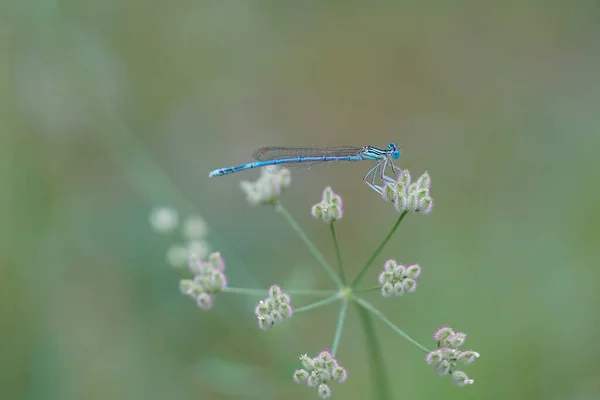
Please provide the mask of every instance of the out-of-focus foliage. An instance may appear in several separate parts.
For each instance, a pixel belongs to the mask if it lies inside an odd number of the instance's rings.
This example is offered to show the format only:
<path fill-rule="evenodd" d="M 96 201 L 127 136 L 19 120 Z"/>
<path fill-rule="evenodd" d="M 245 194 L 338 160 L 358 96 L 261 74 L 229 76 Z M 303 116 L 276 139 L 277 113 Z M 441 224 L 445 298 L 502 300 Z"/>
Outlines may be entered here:
<path fill-rule="evenodd" d="M 11 1 L 0 6 L 0 388 L 5 399 L 316 399 L 315 392 L 292 382 L 300 353 L 315 354 L 332 343 L 337 308 L 329 307 L 298 316 L 266 333 L 257 328 L 253 310 L 256 299 L 222 293 L 208 313 L 179 293 L 178 282 L 186 273 L 168 266 L 164 255 L 179 233 L 161 236 L 151 231 L 147 218 L 154 206 L 169 205 L 184 217 L 195 211 L 207 221 L 210 247 L 223 253 L 231 286 L 265 288 L 274 283 L 296 288 L 330 288 L 327 278 L 283 220 L 270 209 L 248 206 L 238 182 L 259 176 L 256 170 L 209 180 L 208 170 L 248 161 L 255 147 L 266 145 L 403 145 L 399 167 L 431 174 L 435 208 L 429 216 L 409 216 L 381 256 L 424 267 L 415 295 L 374 301 L 391 319 L 423 344 L 432 346 L 431 333 L 444 323 L 469 334 L 468 343 L 482 355 L 468 370 L 476 384 L 458 389 L 448 379 L 435 376 L 421 352 L 382 325 L 376 325 L 396 398 L 425 399 L 596 399 L 600 397 L 599 338 L 600 193 L 598 151 L 600 147 L 600 8 L 596 2 L 445 2 L 185 1 Z M 397 212 L 360 181 L 370 163 L 340 164 L 296 173 L 282 200 L 331 261 L 335 255 L 326 226 L 310 217 L 310 210 L 327 184 L 344 198 L 344 218 L 337 227 L 348 276 L 354 276 L 397 218 Z M 333 399 L 366 399 L 371 395 L 364 336 L 352 307 L 337 356 L 348 370 L 348 382 L 335 387 Z M 363 285 L 375 285 L 377 273 L 372 270 Z"/>

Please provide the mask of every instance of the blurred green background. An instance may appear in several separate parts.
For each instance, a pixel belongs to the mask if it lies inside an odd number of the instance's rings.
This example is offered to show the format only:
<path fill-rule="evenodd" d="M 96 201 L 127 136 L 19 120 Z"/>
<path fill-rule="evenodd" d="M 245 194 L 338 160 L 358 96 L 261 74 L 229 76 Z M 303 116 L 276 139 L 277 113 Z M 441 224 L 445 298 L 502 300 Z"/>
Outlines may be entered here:
<path fill-rule="evenodd" d="M 290 228 L 269 208 L 250 208 L 239 188 L 240 180 L 257 178 L 257 170 L 216 179 L 206 177 L 211 169 L 248 161 L 255 147 L 266 145 L 402 144 L 400 166 L 417 175 L 430 172 L 435 209 L 429 216 L 409 215 L 380 258 L 422 263 L 424 271 L 416 294 L 387 300 L 369 296 L 392 320 L 425 346 L 432 346 L 431 333 L 444 323 L 469 334 L 467 346 L 481 352 L 481 359 L 464 369 L 476 383 L 459 389 L 423 362 L 423 354 L 382 324 L 375 324 L 396 399 L 600 399 L 599 334 L 600 182 L 597 154 L 600 144 L 600 5 L 593 1 L 502 2 L 214 1 L 26 1 L 4 2 L 0 7 L 0 234 L 0 385 L 3 399 L 317 399 L 315 390 L 293 384 L 291 376 L 300 353 L 314 354 L 333 342 L 337 305 L 300 315 L 269 333 L 257 330 L 252 306 L 259 299 L 220 294 L 213 310 L 204 313 L 178 291 L 178 280 L 188 274 L 167 265 L 164 252 L 178 237 L 157 235 L 148 227 L 148 212 L 157 205 L 174 206 L 183 217 L 197 211 L 207 222 L 211 247 L 223 252 L 231 286 L 261 288 L 276 282 L 294 288 L 332 288 L 331 283 Z M 360 181 L 369 163 L 334 165 L 296 174 L 282 201 L 332 262 L 334 253 L 327 227 L 308 216 L 326 184 L 343 196 L 346 213 L 338 232 L 349 275 L 354 276 L 389 230 L 398 213 Z M 350 308 L 338 356 L 349 371 L 349 381 L 333 387 L 335 399 L 366 399 L 372 396 L 364 336 L 354 308 Z M 363 284 L 371 287 L 377 274 L 373 269 Z"/>

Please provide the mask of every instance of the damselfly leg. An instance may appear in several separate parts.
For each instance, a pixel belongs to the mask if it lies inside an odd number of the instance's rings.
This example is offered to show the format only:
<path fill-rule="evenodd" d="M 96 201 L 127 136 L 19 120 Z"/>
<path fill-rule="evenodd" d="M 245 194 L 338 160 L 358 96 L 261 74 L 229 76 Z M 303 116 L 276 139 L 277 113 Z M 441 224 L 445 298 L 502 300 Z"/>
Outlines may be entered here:
<path fill-rule="evenodd" d="M 363 181 L 370 187 L 377 192 L 381 194 L 381 187 L 375 184 L 375 178 L 377 175 L 377 171 L 381 164 L 381 161 L 378 161 L 375 165 L 375 166 L 370 169 L 363 178 Z M 369 182 L 369 176 L 372 175 L 372 178 Z"/>
<path fill-rule="evenodd" d="M 385 169 L 389 162 L 395 177 L 398 174 L 397 169 L 391 159 L 386 158 L 385 160 L 384 158 L 384 165 L 382 169 L 381 170 L 381 175 L 380 177 L 383 183 L 385 183 L 387 187 L 391 184 L 395 184 L 396 180 L 386 175 L 385 174 Z"/>
<path fill-rule="evenodd" d="M 381 194 L 383 193 L 383 186 L 378 185 L 374 182 L 378 175 L 384 185 L 388 186 L 397 182 L 392 178 L 386 175 L 385 171 L 388 165 L 391 165 L 392 170 L 396 174 L 397 169 L 391 160 L 385 158 L 378 161 L 373 168 L 371 168 L 363 178 L 364 182 L 370 187 L 378 193 Z"/>

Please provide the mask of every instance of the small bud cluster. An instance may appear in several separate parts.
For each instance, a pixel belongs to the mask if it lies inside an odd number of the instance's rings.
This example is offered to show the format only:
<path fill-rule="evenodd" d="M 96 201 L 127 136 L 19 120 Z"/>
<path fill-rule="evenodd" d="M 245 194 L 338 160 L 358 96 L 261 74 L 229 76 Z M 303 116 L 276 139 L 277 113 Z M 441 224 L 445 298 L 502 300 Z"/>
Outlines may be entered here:
<path fill-rule="evenodd" d="M 426 214 L 430 213 L 433 207 L 433 200 L 430 195 L 431 178 L 427 172 L 421 175 L 416 181 L 411 183 L 411 178 L 408 170 L 401 170 L 396 181 L 397 182 L 386 182 L 386 184 L 382 189 L 381 193 L 383 198 L 387 201 L 393 202 L 398 212 L 412 211 L 415 212 L 422 212 Z"/>
<path fill-rule="evenodd" d="M 466 334 L 462 332 L 456 332 L 450 327 L 444 326 L 437 329 L 434 334 L 434 339 L 439 347 L 427 354 L 425 361 L 429 364 L 434 366 L 437 373 L 442 376 L 450 374 L 454 383 L 458 386 L 463 386 L 473 384 L 474 380 L 469 378 L 465 372 L 456 369 L 457 363 L 465 364 L 469 364 L 481 355 L 477 352 L 470 350 L 462 351 L 457 348 L 464 344 L 466 340 Z"/>
<path fill-rule="evenodd" d="M 327 223 L 330 223 L 341 219 L 343 215 L 343 204 L 341 196 L 334 193 L 331 187 L 326 187 L 323 192 L 321 202 L 314 205 L 311 210 L 311 213 L 314 218 L 319 219 Z"/>
<path fill-rule="evenodd" d="M 193 259 L 206 257 L 210 251 L 210 247 L 205 239 L 207 232 L 207 227 L 204 219 L 196 215 L 188 216 L 183 222 L 181 232 L 184 243 L 177 243 L 170 246 L 166 252 L 166 259 L 169 265 L 174 267 L 181 268 L 189 265 Z M 169 207 L 156 207 L 151 213 L 149 219 L 150 223 L 154 230 L 160 233 L 165 234 L 173 232 L 179 226 L 179 217 L 177 211 Z"/>
<path fill-rule="evenodd" d="M 274 285 L 269 288 L 269 295 L 266 299 L 262 300 L 256 305 L 255 312 L 258 319 L 258 325 L 261 330 L 269 330 L 276 324 L 280 324 L 284 319 L 292 317 L 293 309 L 290 303 L 290 296 L 283 292 L 279 286 Z"/>
<path fill-rule="evenodd" d="M 214 302 L 214 298 L 216 294 L 224 290 L 227 284 L 225 273 L 224 275 L 225 263 L 220 253 L 216 252 L 211 254 L 206 262 L 197 258 L 194 263 L 190 263 L 190 270 L 195 274 L 194 279 L 185 279 L 180 281 L 180 291 L 184 294 L 195 298 L 197 303 L 200 308 L 206 310 L 211 308 Z"/>
<path fill-rule="evenodd" d="M 303 368 L 299 369 L 294 372 L 293 378 L 296 383 L 301 383 L 305 384 L 309 387 L 316 387 L 320 398 L 326 399 L 330 397 L 332 392 L 329 383 L 332 380 L 338 383 L 344 383 L 347 378 L 347 373 L 346 369 L 342 367 L 329 350 L 325 349 L 320 352 L 316 357 L 311 358 L 304 354 L 299 357 Z"/>
<path fill-rule="evenodd" d="M 417 279 L 421 273 L 421 267 L 417 264 L 412 264 L 408 266 L 397 263 L 395 260 L 391 259 L 385 262 L 384 267 L 384 271 L 379 275 L 378 280 L 381 287 L 381 293 L 384 297 L 399 296 L 403 295 L 406 292 L 411 293 L 415 291 L 417 287 Z"/>
<path fill-rule="evenodd" d="M 273 204 L 282 193 L 284 189 L 290 186 L 291 182 L 291 175 L 288 169 L 278 167 L 273 165 L 262 168 L 260 177 L 255 182 L 243 181 L 240 184 L 241 188 L 246 194 L 248 202 L 254 206 L 268 204 Z"/>

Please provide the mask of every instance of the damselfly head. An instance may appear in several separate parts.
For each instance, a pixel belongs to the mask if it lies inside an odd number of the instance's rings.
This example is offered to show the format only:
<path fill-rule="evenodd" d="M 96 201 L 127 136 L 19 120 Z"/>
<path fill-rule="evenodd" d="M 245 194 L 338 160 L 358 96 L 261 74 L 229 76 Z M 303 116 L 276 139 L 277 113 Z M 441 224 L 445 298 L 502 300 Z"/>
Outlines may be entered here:
<path fill-rule="evenodd" d="M 390 152 L 390 156 L 394 159 L 398 159 L 400 156 L 400 151 L 395 143 L 392 142 L 388 144 L 388 149 Z"/>

